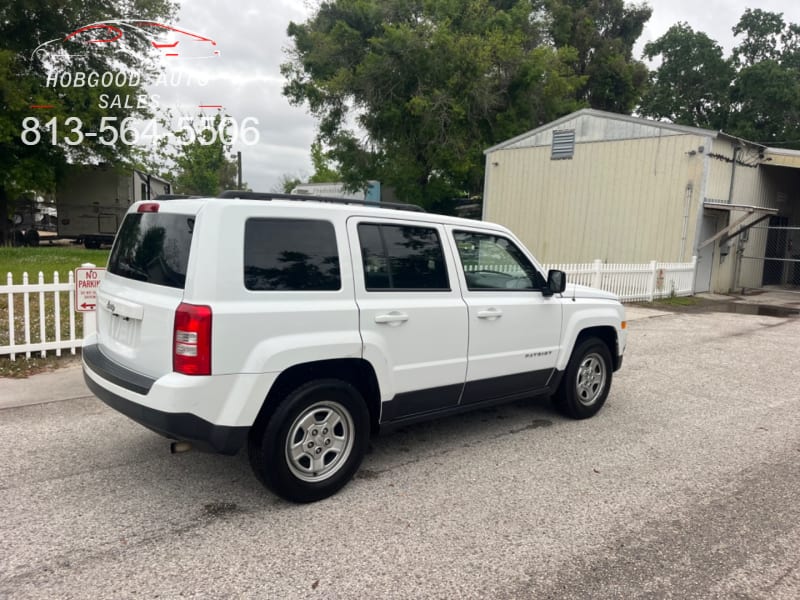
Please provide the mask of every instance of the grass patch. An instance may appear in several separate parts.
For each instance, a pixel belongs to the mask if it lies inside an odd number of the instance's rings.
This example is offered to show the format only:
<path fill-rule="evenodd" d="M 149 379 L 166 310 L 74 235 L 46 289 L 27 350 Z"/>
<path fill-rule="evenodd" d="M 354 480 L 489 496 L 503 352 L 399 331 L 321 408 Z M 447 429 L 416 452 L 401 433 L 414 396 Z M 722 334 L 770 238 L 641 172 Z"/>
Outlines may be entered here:
<path fill-rule="evenodd" d="M 654 307 L 663 306 L 689 307 L 698 305 L 701 301 L 699 298 L 692 296 L 686 297 L 672 297 L 655 300 L 652 304 Z"/>
<path fill-rule="evenodd" d="M 29 273 L 29 282 L 38 282 L 38 273 L 43 272 L 45 283 L 51 283 L 53 279 L 53 273 L 58 272 L 61 283 L 67 281 L 68 273 L 84 263 L 92 263 L 99 267 L 106 267 L 109 253 L 108 249 L 89 250 L 81 247 L 55 245 L 53 246 L 27 247 L 0 247 L 0 285 L 6 285 L 7 272 L 12 274 L 14 284 L 21 284 L 24 271 Z"/>
<path fill-rule="evenodd" d="M 49 351 L 45 358 L 41 358 L 39 353 L 33 353 L 31 358 L 27 359 L 22 355 L 18 354 L 15 361 L 11 361 L 9 356 L 4 356 L 0 357 L 0 378 L 25 378 L 39 373 L 51 371 L 61 368 L 77 364 L 80 360 L 80 350 L 76 350 L 76 355 L 72 355 L 70 349 L 63 349 L 61 357 L 56 356 L 54 351 Z"/>
<path fill-rule="evenodd" d="M 40 317 L 40 295 L 37 291 L 28 295 L 30 338 L 31 343 L 41 342 L 42 329 L 44 329 L 45 341 L 56 341 L 55 297 L 57 293 L 60 312 L 60 340 L 69 339 L 70 323 L 69 301 L 71 296 L 70 292 L 61 292 L 44 292 L 44 320 L 42 324 Z M 15 344 L 25 343 L 24 314 L 24 294 L 14 294 L 14 304 L 13 327 Z M 0 346 L 9 345 L 10 337 L 8 296 L 3 293 L 0 297 Z M 79 313 L 75 313 L 74 322 L 75 339 L 82 339 L 83 316 Z"/>
<path fill-rule="evenodd" d="M 53 283 L 53 272 L 58 272 L 60 282 L 67 283 L 69 272 L 84 263 L 89 262 L 103 268 L 107 262 L 109 250 L 89 250 L 78 247 L 54 245 L 35 248 L 14 248 L 0 247 L 0 285 L 7 285 L 7 273 L 12 273 L 13 285 L 21 285 L 23 272 L 29 272 L 29 283 L 37 283 L 39 271 L 43 273 L 45 283 Z M 55 350 L 48 350 L 46 357 L 41 357 L 41 352 L 31 352 L 31 358 L 26 358 L 25 353 L 16 352 L 16 360 L 12 362 L 9 355 L 0 355 L 0 377 L 23 378 L 33 374 L 73 364 L 78 360 L 69 348 L 64 348 L 58 358 Z M 40 294 L 36 292 L 28 295 L 30 334 L 31 343 L 39 342 L 44 328 L 45 341 L 56 341 L 55 300 L 56 292 L 44 293 L 44 322 L 40 323 Z M 11 329 L 13 328 L 15 344 L 25 344 L 24 325 L 24 294 L 14 293 L 13 324 L 9 325 L 9 303 L 7 294 L 0 294 L 0 346 L 9 346 Z M 60 336 L 63 341 L 69 339 L 70 319 L 69 302 L 71 293 L 65 291 L 56 293 L 60 310 Z M 81 341 L 83 320 L 81 313 L 76 313 L 74 322 L 75 338 Z M 77 358 L 80 351 L 78 341 Z"/>
<path fill-rule="evenodd" d="M 41 351 L 31 352 L 31 358 L 26 358 L 25 352 L 17 352 L 13 362 L 8 355 L 0 356 L 0 377 L 26 377 L 33 374 L 71 364 L 75 360 L 70 348 L 61 348 L 62 357 L 56 357 L 56 350 L 48 350 L 45 357 L 41 357 Z M 55 292 L 44 293 L 44 322 L 40 318 L 40 297 L 38 292 L 28 294 L 30 334 L 30 343 L 40 342 L 43 327 L 46 341 L 56 341 Z M 13 323 L 15 345 L 26 344 L 24 322 L 24 294 L 14 294 L 14 306 Z M 60 340 L 68 340 L 70 331 L 69 292 L 58 292 L 58 301 L 60 312 Z M 10 342 L 9 311 L 8 296 L 3 293 L 0 297 L 0 346 L 7 346 Z M 75 313 L 74 326 L 76 345 L 76 352 L 79 352 L 83 331 L 83 316 L 79 313 Z"/>

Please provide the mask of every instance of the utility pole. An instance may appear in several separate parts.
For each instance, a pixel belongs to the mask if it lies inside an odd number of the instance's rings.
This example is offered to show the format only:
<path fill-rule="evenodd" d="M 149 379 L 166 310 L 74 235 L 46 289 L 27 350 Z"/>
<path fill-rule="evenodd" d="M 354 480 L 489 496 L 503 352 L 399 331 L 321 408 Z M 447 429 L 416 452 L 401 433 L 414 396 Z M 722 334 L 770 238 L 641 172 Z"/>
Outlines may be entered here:
<path fill-rule="evenodd" d="M 237 174 L 238 172 L 237 181 L 237 189 L 240 190 L 242 189 L 242 155 L 241 151 L 237 151 Z"/>

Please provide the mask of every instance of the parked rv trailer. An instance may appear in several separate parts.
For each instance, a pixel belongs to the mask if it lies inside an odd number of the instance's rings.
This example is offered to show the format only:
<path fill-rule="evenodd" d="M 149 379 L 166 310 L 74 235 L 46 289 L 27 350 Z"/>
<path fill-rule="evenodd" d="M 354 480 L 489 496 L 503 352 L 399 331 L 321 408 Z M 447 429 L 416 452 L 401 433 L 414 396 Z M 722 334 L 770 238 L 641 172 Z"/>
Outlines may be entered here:
<path fill-rule="evenodd" d="M 62 238 L 72 239 L 88 248 L 97 248 L 104 243 L 111 243 L 129 206 L 137 201 L 154 198 L 160 194 L 171 194 L 171 185 L 163 179 L 135 170 L 126 170 L 116 169 L 110 166 L 77 166 L 72 168 L 57 189 L 56 198 L 58 213 L 58 235 Z"/>

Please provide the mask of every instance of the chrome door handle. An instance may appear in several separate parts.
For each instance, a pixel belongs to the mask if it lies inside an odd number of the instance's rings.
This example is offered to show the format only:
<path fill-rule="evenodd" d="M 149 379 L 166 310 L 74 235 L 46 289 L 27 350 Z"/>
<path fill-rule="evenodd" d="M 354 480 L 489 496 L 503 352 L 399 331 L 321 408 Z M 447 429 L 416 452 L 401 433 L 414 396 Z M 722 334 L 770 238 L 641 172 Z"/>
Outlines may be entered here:
<path fill-rule="evenodd" d="M 502 316 L 503 312 L 499 309 L 491 308 L 490 309 L 482 310 L 477 312 L 477 317 L 483 319 L 496 319 Z"/>
<path fill-rule="evenodd" d="M 374 320 L 377 324 L 396 324 L 398 325 L 408 320 L 410 318 L 407 314 L 397 311 L 393 311 L 386 314 L 381 315 L 377 315 Z"/>

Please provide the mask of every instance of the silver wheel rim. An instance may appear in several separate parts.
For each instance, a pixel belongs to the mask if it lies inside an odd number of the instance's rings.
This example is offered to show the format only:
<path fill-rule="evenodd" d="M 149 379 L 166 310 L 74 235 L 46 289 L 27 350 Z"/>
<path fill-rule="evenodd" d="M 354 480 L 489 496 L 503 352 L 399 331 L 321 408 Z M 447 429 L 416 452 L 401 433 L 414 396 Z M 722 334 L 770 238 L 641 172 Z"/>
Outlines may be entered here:
<path fill-rule="evenodd" d="M 288 431 L 285 450 L 286 460 L 292 474 L 303 481 L 311 483 L 323 481 L 329 478 L 342 468 L 350 454 L 353 446 L 354 426 L 350 413 L 339 403 L 332 401 L 320 401 L 306 408 L 294 421 Z"/>
<path fill-rule="evenodd" d="M 600 355 L 596 353 L 590 353 L 584 357 L 578 369 L 576 380 L 576 394 L 579 402 L 585 406 L 591 406 L 597 401 L 604 391 L 606 383 L 606 366 L 604 361 Z"/>

